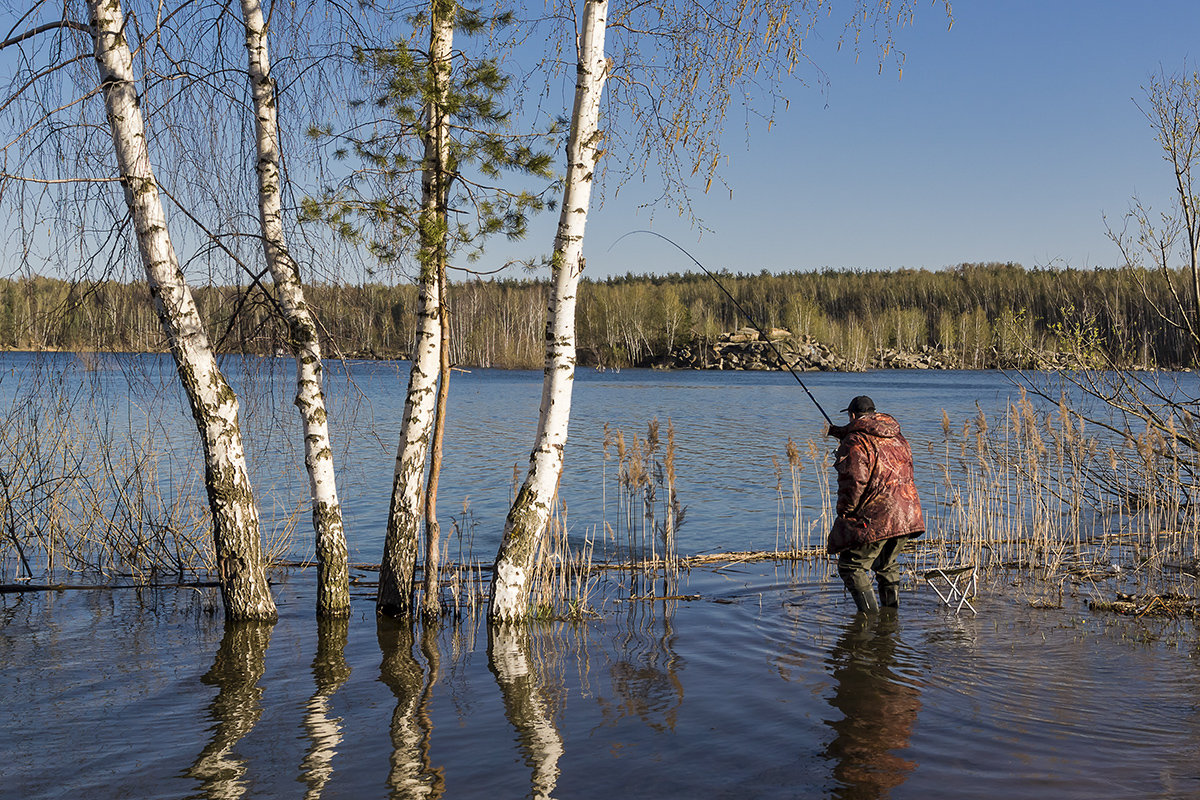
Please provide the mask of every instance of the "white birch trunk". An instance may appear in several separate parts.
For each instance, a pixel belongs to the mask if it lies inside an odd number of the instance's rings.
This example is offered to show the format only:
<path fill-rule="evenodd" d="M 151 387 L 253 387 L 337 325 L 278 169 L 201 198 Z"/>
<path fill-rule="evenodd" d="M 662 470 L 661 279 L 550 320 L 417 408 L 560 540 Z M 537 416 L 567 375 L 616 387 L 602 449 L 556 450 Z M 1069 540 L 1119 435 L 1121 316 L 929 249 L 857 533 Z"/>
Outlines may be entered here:
<path fill-rule="evenodd" d="M 133 80 L 132 58 L 125 34 L 120 0 L 88 0 L 98 68 L 120 173 L 155 307 L 164 329 L 203 444 L 206 484 L 213 521 L 213 532 L 219 580 L 227 619 L 276 619 L 277 611 L 266 580 L 261 550 L 259 518 L 247 472 L 239 422 L 237 398 L 218 367 L 190 289 L 179 266 L 167 228 L 165 214 L 151 166 L 144 125 Z"/>
<path fill-rule="evenodd" d="M 451 62 L 454 25 L 453 4 L 442 0 L 431 0 L 430 58 L 440 85 L 434 88 L 434 100 L 427 105 L 420 228 L 421 251 L 420 256 L 421 278 L 416 335 L 398 449 L 377 600 L 377 612 L 392 616 L 412 615 L 413 579 L 418 548 L 425 469 L 434 414 L 441 350 L 442 303 L 438 265 L 445 248 L 445 165 L 448 159 L 448 131 L 442 102 Z"/>
<path fill-rule="evenodd" d="M 305 460 L 309 478 L 318 572 L 317 612 L 319 616 L 342 617 L 350 614 L 347 548 L 337 490 L 322 382 L 322 358 L 316 324 L 306 303 L 296 263 L 287 248 L 283 228 L 281 204 L 282 189 L 279 144 L 278 113 L 274 82 L 271 76 L 266 27 L 260 0 L 241 0 L 250 80 L 256 118 L 257 172 L 259 187 L 259 207 L 265 255 L 289 331 L 289 344 L 296 361 L 297 388 L 294 400 L 303 421 Z"/>
<path fill-rule="evenodd" d="M 437 495 L 441 468 L 443 463 L 442 454 L 450 375 L 449 309 L 448 284 L 445 259 L 440 257 L 438 267 L 438 279 L 442 302 L 441 346 L 439 368 L 439 380 L 435 403 L 431 453 L 425 507 L 425 549 L 424 580 L 421 613 L 426 620 L 434 620 L 441 616 L 440 589 L 440 526 L 437 519 Z"/>
<path fill-rule="evenodd" d="M 530 582 L 537 546 L 548 521 L 563 464 L 576 359 L 575 314 L 577 289 L 584 264 L 582 249 L 593 182 L 600 151 L 599 113 L 607 72 L 604 46 L 608 0 L 585 0 L 583 27 L 579 37 L 578 72 L 567 157 L 568 169 L 553 258 L 553 287 L 546 329 L 546 361 L 538 429 L 527 476 L 508 514 L 492 580 L 489 615 L 493 621 L 515 621 L 528 615 Z"/>

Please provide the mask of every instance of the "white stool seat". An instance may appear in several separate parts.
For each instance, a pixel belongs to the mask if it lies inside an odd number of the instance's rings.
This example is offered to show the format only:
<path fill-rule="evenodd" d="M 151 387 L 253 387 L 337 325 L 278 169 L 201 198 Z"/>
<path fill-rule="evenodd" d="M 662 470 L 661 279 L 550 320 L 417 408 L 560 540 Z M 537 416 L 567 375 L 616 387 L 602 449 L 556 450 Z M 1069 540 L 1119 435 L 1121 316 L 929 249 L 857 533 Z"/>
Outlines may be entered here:
<path fill-rule="evenodd" d="M 953 607 L 958 614 L 964 605 L 977 615 L 977 612 L 968 598 L 977 594 L 977 570 L 974 564 L 950 567 L 938 568 L 927 571 L 923 576 L 947 607 Z"/>

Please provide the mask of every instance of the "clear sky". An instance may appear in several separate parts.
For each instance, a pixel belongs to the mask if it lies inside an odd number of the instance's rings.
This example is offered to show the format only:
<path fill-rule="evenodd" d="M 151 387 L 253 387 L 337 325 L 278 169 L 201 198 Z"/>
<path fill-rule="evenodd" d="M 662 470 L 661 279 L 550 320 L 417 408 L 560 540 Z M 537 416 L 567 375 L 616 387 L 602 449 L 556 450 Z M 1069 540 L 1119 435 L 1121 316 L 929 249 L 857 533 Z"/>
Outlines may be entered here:
<path fill-rule="evenodd" d="M 836 27 L 825 28 L 825 41 L 814 43 L 813 57 L 828 76 L 827 88 L 789 86 L 790 109 L 780 114 L 771 130 L 736 113 L 727 124 L 724 176 L 733 193 L 717 187 L 694 204 L 710 231 L 701 234 L 669 209 L 652 213 L 637 206 L 653 193 L 631 184 L 593 209 L 586 242 L 587 276 L 692 270 L 687 258 L 651 237 L 635 236 L 613 245 L 627 231 L 650 227 L 689 249 L 707 268 L 745 272 L 849 268 L 856 269 L 941 268 L 965 262 L 1012 261 L 1031 266 L 1117 266 L 1118 253 L 1105 234 L 1105 217 L 1118 226 L 1134 194 L 1165 208 L 1173 178 L 1136 103 L 1151 73 L 1200 69 L 1200 0 L 953 0 L 953 28 L 948 30 L 942 4 L 921 0 L 914 24 L 898 31 L 897 40 L 906 57 L 902 77 L 866 53 L 856 64 L 852 52 L 833 52 Z M 554 223 L 547 217 L 539 221 L 527 246 L 547 250 Z"/>

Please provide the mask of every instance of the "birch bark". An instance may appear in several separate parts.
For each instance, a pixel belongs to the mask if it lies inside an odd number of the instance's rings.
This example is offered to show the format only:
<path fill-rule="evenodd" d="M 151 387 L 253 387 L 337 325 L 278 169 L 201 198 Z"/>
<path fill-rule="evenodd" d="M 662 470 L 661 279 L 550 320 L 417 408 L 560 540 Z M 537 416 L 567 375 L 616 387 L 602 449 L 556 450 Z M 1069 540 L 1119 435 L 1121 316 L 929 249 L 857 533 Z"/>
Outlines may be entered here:
<path fill-rule="evenodd" d="M 488 617 L 494 621 L 513 621 L 525 618 L 529 610 L 529 590 L 536 552 L 547 523 L 563 464 L 576 359 L 575 318 L 577 288 L 584 265 L 582 250 L 595 170 L 600 154 L 599 111 L 608 70 L 604 49 L 608 7 L 608 0 L 585 0 L 584 19 L 579 39 L 577 77 L 568 148 L 568 168 L 552 263 L 553 284 L 546 329 L 546 359 L 538 428 L 526 478 L 508 514 L 492 580 Z"/>
<path fill-rule="evenodd" d="M 337 490 L 322 382 L 322 358 L 316 324 L 305 300 L 298 267 L 287 246 L 283 228 L 281 204 L 282 191 L 277 100 L 270 65 L 266 25 L 259 0 L 241 0 L 249 73 L 256 120 L 257 172 L 259 188 L 259 208 L 265 258 L 274 282 L 289 332 L 289 344 L 296 362 L 297 387 L 294 401 L 303 421 L 305 461 L 309 478 L 318 572 L 317 612 L 319 616 L 348 617 L 350 610 L 347 548 Z"/>
<path fill-rule="evenodd" d="M 437 519 L 437 496 L 442 460 L 442 454 L 449 385 L 450 370 L 449 347 L 450 331 L 448 289 L 445 259 L 440 257 L 438 267 L 438 280 L 442 301 L 439 373 L 439 380 L 435 403 L 431 453 L 425 503 L 425 550 L 424 579 L 422 597 L 422 616 L 429 621 L 439 618 L 441 614 L 440 589 L 440 526 Z"/>
<path fill-rule="evenodd" d="M 96 60 L 120 173 L 155 308 L 165 332 L 203 444 L 206 487 L 213 520 L 213 533 L 220 586 L 227 620 L 276 619 L 277 611 L 267 583 L 261 550 L 259 518 L 247 472 L 239 422 L 237 398 L 219 368 L 192 295 L 181 270 L 168 232 L 165 214 L 151 166 L 144 123 L 133 78 L 132 58 L 124 28 L 125 24 L 119 0 L 88 0 Z"/>
<path fill-rule="evenodd" d="M 432 97 L 426 105 L 425 149 L 422 182 L 422 208 L 419 226 L 421 279 L 416 336 L 397 455 L 377 600 L 377 613 L 405 617 L 413 613 L 413 583 L 422 510 L 421 503 L 441 356 L 442 301 L 438 267 L 445 259 L 446 225 L 445 210 L 449 133 L 444 107 L 451 63 L 454 26 L 454 4 L 448 0 L 431 1 L 430 54 L 433 78 Z"/>

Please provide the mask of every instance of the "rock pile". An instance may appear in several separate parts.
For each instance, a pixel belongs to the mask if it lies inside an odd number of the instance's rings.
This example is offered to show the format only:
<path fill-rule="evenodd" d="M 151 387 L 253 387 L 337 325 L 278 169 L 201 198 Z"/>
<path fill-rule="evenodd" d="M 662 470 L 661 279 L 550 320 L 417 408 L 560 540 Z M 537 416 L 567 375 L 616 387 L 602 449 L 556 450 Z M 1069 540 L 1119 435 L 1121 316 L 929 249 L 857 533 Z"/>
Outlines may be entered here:
<path fill-rule="evenodd" d="M 780 355 L 794 371 L 850 371 L 868 369 L 934 370 L 951 369 L 1019 369 L 1060 370 L 1078 368 L 1078 362 L 1070 354 L 1028 349 L 1015 353 L 1001 354 L 994 348 L 965 354 L 955 349 L 926 345 L 913 352 L 888 348 L 853 361 L 836 353 L 826 345 L 806 335 L 796 335 L 785 329 L 773 328 L 766 331 L 766 338 L 753 328 L 743 328 L 711 339 L 694 336 L 686 345 L 677 347 L 665 356 L 654 360 L 650 365 L 662 369 L 781 370 Z"/>
<path fill-rule="evenodd" d="M 807 336 L 795 336 L 785 329 L 775 328 L 766 331 L 768 338 L 764 339 L 756 329 L 743 328 L 736 331 L 721 334 L 714 340 L 706 340 L 696 337 L 684 346 L 673 349 L 657 366 L 670 369 L 769 370 L 781 369 L 779 354 L 783 356 L 791 368 L 798 371 L 831 370 L 843 370 L 847 368 L 846 360 L 836 355 L 826 346 Z"/>
<path fill-rule="evenodd" d="M 958 365 L 955 355 L 940 348 L 935 348 L 927 345 L 914 352 L 898 351 L 890 348 L 883 351 L 870 361 L 870 368 L 889 369 L 914 369 L 918 370 L 933 369 L 954 369 Z"/>

